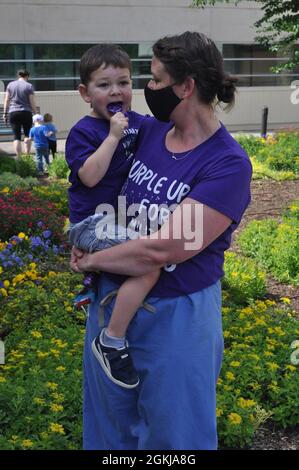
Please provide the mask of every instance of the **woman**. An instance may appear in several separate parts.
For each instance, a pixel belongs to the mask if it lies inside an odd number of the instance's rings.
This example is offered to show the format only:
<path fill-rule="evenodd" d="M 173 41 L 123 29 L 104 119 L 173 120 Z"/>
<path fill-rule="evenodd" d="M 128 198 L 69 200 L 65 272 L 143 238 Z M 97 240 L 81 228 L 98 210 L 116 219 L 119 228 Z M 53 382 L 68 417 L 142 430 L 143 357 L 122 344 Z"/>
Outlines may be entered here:
<path fill-rule="evenodd" d="M 32 110 L 34 114 L 37 114 L 33 86 L 28 81 L 30 75 L 28 71 L 23 69 L 18 71 L 18 79 L 9 83 L 6 92 L 4 102 L 4 120 L 6 124 L 9 121 L 13 131 L 14 137 L 14 148 L 18 159 L 22 155 L 21 135 L 21 131 L 23 127 L 24 137 L 25 153 L 29 155 L 31 147 L 31 141 L 29 138 L 29 132 L 32 125 Z"/>
<path fill-rule="evenodd" d="M 153 46 L 152 72 L 153 78 L 145 89 L 145 96 L 149 107 L 156 118 L 146 120 L 132 167 L 123 191 L 128 206 L 138 204 L 140 215 L 145 209 L 153 226 L 154 212 L 158 219 L 158 232 L 94 254 L 87 254 L 74 249 L 72 253 L 71 266 L 75 272 L 99 270 L 103 272 L 98 287 L 98 297 L 89 310 L 84 357 L 84 449 L 217 449 L 216 414 L 216 385 L 221 365 L 223 346 L 221 318 L 221 291 L 220 280 L 223 274 L 224 251 L 229 247 L 233 230 L 237 227 L 250 200 L 251 164 L 246 154 L 218 120 L 214 112 L 215 101 L 234 104 L 235 80 L 224 72 L 222 58 L 214 43 L 203 34 L 187 32 L 181 35 L 161 39 Z M 133 390 L 122 389 L 106 379 L 91 351 L 91 343 L 98 331 L 99 302 L 105 305 L 106 324 L 111 312 L 113 291 L 119 286 L 121 279 L 113 274 L 138 276 L 160 268 L 162 274 L 147 300 L 156 313 L 140 308 L 128 329 L 128 338 L 135 366 L 141 379 L 139 387 Z"/>

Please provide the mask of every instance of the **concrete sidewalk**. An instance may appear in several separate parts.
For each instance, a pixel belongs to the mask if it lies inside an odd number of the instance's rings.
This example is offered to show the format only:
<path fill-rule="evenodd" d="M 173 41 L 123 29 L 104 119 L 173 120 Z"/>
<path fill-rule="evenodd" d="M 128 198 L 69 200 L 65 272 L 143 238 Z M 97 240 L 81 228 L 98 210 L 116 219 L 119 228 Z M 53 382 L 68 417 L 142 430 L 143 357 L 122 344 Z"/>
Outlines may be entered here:
<path fill-rule="evenodd" d="M 0 156 L 3 155 L 15 156 L 15 154 L 12 141 L 6 141 L 4 142 L 0 141 Z M 57 142 L 57 152 L 65 152 L 65 144 L 66 140 L 64 139 L 58 139 Z M 31 153 L 34 153 L 34 145 L 32 145 L 31 149 Z"/>

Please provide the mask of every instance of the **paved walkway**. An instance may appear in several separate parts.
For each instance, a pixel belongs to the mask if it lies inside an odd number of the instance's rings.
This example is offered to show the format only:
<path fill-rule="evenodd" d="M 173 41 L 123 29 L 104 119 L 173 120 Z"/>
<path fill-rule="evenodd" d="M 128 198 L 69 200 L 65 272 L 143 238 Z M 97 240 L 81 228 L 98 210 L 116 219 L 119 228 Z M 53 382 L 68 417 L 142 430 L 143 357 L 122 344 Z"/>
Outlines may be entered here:
<path fill-rule="evenodd" d="M 15 154 L 13 147 L 13 141 L 5 142 L 0 141 L 0 155 L 7 155 L 14 156 Z M 57 151 L 60 152 L 64 152 L 65 150 L 65 139 L 58 139 L 57 142 Z M 34 146 L 32 146 L 31 153 L 35 152 L 34 151 Z"/>

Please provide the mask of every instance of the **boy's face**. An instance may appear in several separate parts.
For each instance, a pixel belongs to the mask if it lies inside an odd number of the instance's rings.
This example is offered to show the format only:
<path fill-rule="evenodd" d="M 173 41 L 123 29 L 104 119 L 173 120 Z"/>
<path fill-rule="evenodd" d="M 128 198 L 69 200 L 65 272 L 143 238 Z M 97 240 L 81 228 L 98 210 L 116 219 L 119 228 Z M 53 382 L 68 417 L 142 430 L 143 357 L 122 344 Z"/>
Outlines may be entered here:
<path fill-rule="evenodd" d="M 87 103 L 91 103 L 93 110 L 91 114 L 96 117 L 110 120 L 112 114 L 107 109 L 108 104 L 118 102 L 122 102 L 122 112 L 124 113 L 130 108 L 132 97 L 132 86 L 129 69 L 110 66 L 104 68 L 104 65 L 92 72 L 88 85 L 86 86 L 82 84 L 79 85 L 79 90 L 82 97 Z"/>

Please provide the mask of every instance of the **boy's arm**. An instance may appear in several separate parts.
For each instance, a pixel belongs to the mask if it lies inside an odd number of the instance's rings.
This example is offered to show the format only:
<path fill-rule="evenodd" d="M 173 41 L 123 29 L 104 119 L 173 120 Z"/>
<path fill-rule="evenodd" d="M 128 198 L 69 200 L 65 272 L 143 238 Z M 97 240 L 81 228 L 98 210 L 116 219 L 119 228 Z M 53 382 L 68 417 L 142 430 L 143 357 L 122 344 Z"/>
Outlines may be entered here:
<path fill-rule="evenodd" d="M 78 171 L 78 176 L 83 184 L 88 187 L 94 187 L 105 175 L 111 162 L 114 153 L 119 143 L 119 141 L 123 136 L 124 129 L 128 127 L 128 119 L 120 112 L 111 117 L 110 124 L 110 131 L 107 137 L 93 154 L 91 154 Z"/>

